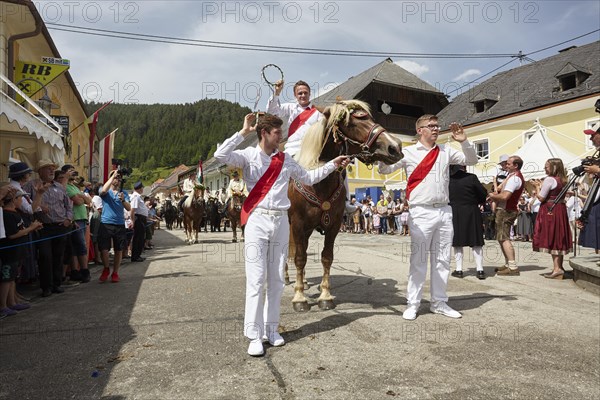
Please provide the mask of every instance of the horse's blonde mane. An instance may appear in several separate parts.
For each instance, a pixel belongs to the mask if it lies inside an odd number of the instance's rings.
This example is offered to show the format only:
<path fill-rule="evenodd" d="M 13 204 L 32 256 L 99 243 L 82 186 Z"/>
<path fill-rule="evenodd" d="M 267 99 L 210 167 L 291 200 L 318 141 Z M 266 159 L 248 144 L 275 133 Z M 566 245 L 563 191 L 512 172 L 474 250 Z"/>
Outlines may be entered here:
<path fill-rule="evenodd" d="M 346 100 L 337 102 L 326 109 L 325 114 L 330 113 L 327 119 L 324 118 L 311 126 L 302 140 L 301 148 L 299 153 L 296 157 L 299 164 L 308 169 L 313 169 L 319 166 L 319 159 L 326 137 L 326 133 L 333 129 L 336 124 L 348 125 L 352 110 L 360 109 L 366 111 L 371 115 L 369 105 L 363 101 L 355 100 Z"/>

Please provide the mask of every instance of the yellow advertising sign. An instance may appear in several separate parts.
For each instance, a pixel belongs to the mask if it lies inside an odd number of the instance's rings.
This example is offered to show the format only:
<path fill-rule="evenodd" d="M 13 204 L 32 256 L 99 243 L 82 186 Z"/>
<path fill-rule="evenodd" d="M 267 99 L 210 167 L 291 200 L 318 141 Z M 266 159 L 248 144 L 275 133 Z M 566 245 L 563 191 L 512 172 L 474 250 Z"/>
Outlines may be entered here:
<path fill-rule="evenodd" d="M 21 90 L 29 97 L 31 97 L 63 73 L 69 69 L 69 65 L 59 65 L 47 63 L 41 63 L 17 61 L 15 71 L 15 82 L 19 88 Z"/>

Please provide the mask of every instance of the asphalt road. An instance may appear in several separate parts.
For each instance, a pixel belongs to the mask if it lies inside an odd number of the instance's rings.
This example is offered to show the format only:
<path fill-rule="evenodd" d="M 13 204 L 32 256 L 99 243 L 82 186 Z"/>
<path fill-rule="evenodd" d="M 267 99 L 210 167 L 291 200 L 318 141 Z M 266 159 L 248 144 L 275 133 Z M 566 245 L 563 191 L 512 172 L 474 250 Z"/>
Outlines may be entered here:
<path fill-rule="evenodd" d="M 581 289 L 570 280 L 558 281 L 544 279 L 540 274 L 550 270 L 550 255 L 530 252 L 530 243 L 517 243 L 517 258 L 523 272 L 518 277 L 493 277 L 493 267 L 502 264 L 498 245 L 486 242 L 484 267 L 490 278 L 480 282 L 470 267 L 464 279 L 449 278 L 450 305 L 464 314 L 458 321 L 430 313 L 428 301 L 423 301 L 418 319 L 411 322 L 403 320 L 410 245 L 407 237 L 339 234 L 332 274 L 332 290 L 337 308 L 321 312 L 316 305 L 307 313 L 295 313 L 292 308 L 293 286 L 285 288 L 280 329 L 287 345 L 277 348 L 267 347 L 265 357 L 255 358 L 246 355 L 247 341 L 242 335 L 244 292 L 243 244 L 231 244 L 231 233 L 201 233 L 201 244 L 184 245 L 182 231 L 159 231 L 155 234 L 156 249 L 149 252 L 146 262 L 123 264 L 120 283 L 98 283 L 99 267 L 93 268 L 93 282 L 68 289 L 65 293 L 45 298 L 34 297 L 32 309 L 0 321 L 0 399 L 394 399 L 600 399 L 600 298 Z M 307 270 L 310 303 L 315 304 L 321 272 L 319 258 L 320 240 L 311 240 Z M 472 266 L 472 257 L 465 251 L 468 266 Z M 429 298 L 427 285 L 424 298 Z"/>

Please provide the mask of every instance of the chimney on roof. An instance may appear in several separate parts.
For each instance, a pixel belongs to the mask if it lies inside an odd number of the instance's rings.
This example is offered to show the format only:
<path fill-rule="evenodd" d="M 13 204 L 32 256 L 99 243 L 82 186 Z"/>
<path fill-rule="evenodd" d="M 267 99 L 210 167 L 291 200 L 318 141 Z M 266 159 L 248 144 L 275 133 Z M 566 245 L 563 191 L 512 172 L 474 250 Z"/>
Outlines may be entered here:
<path fill-rule="evenodd" d="M 572 49 L 576 48 L 578 47 L 574 45 L 569 47 L 568 47 L 564 49 L 559 50 L 558 53 L 562 53 L 568 51 Z"/>

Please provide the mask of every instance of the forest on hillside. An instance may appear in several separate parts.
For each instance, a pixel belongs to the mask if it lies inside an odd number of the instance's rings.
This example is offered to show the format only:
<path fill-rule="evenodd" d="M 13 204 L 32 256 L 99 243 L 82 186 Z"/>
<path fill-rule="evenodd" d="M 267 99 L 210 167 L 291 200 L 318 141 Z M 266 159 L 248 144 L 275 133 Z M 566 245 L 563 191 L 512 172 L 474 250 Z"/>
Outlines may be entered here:
<path fill-rule="evenodd" d="M 160 167 L 174 167 L 181 164 L 194 165 L 201 159 L 206 160 L 215 152 L 216 146 L 241 128 L 244 116 L 252 110 L 225 100 L 205 99 L 194 103 L 178 104 L 111 104 L 98 113 L 97 134 L 100 139 L 117 128 L 114 157 L 126 160 L 128 165 L 148 171 Z M 87 103 L 87 112 L 89 116 L 103 105 L 98 103 Z"/>

